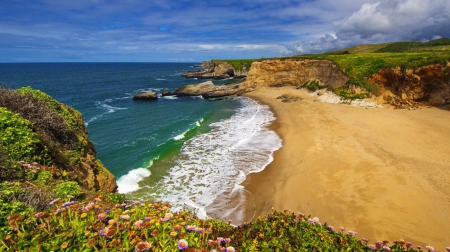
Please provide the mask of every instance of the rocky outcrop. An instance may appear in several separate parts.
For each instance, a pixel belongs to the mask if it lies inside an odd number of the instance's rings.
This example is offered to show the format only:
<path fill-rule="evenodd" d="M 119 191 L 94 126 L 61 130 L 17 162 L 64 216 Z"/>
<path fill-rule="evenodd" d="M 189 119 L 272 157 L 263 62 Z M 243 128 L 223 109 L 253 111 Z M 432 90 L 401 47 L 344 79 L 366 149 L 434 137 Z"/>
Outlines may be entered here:
<path fill-rule="evenodd" d="M 247 77 L 245 88 L 249 89 L 258 87 L 259 86 L 270 86 L 274 87 L 285 86 L 294 86 L 299 87 L 308 81 L 316 81 L 320 83 L 320 85 L 330 88 L 340 87 L 347 83 L 349 79 L 338 67 L 335 63 L 327 60 L 295 59 L 274 59 L 272 60 L 266 60 L 253 62 Z"/>
<path fill-rule="evenodd" d="M 434 106 L 440 106 L 450 104 L 450 63 L 445 64 L 436 64 L 420 67 L 416 69 L 402 69 L 401 67 L 389 68 L 385 68 L 374 74 L 367 80 L 378 85 L 380 89 L 383 100 L 396 106 L 403 107 L 409 107 L 414 106 L 413 103 L 418 102 L 425 103 Z"/>
<path fill-rule="evenodd" d="M 144 92 L 146 93 L 136 94 L 133 98 L 133 100 L 156 100 L 158 98 L 156 92 Z"/>
<path fill-rule="evenodd" d="M 201 96 L 204 98 L 217 98 L 221 97 L 237 95 L 242 93 L 241 86 L 243 84 L 214 85 L 212 81 L 208 81 L 202 83 L 189 85 L 180 87 L 174 92 L 169 94 L 180 97 L 187 96 Z"/>
<path fill-rule="evenodd" d="M 216 62 L 207 64 L 206 62 L 202 62 L 202 65 L 205 69 L 194 71 L 190 71 L 182 74 L 181 76 L 188 78 L 207 79 L 224 79 L 234 77 L 238 78 L 245 77 L 247 73 L 246 66 L 241 70 L 235 70 L 232 65 L 223 61 L 219 61 L 221 62 Z"/>

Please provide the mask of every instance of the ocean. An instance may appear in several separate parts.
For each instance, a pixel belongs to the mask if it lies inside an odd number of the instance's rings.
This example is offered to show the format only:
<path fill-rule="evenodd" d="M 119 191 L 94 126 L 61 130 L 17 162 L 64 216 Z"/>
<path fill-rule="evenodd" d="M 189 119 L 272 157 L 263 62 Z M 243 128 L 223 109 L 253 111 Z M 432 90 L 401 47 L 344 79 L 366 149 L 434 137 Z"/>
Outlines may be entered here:
<path fill-rule="evenodd" d="M 282 146 L 281 139 L 266 127 L 275 119 L 267 106 L 245 97 L 208 100 L 200 97 L 161 97 L 155 101 L 132 101 L 134 94 L 151 91 L 161 94 L 163 90 L 174 91 L 177 87 L 201 82 L 204 80 L 188 79 L 180 76 L 183 72 L 195 70 L 192 63 L 0 63 L 0 85 L 14 89 L 25 86 L 45 92 L 61 102 L 68 104 L 82 113 L 86 125 L 97 152 L 97 156 L 116 177 L 119 192 L 125 194 L 128 199 L 159 199 L 170 202 L 173 206 L 173 210 L 189 209 L 196 212 L 200 217 L 210 217 L 225 220 L 232 219 L 233 225 L 250 221 L 255 210 L 253 196 L 241 184 L 249 173 L 262 171 L 272 160 L 273 152 Z M 213 82 L 218 85 L 235 81 L 230 79 Z"/>

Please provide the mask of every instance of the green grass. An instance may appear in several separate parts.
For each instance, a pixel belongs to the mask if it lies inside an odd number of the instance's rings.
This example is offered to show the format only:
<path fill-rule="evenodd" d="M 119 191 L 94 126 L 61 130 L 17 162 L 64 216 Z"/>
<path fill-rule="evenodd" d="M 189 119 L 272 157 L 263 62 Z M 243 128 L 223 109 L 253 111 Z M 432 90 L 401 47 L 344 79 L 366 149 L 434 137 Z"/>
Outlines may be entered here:
<path fill-rule="evenodd" d="M 239 59 L 225 60 L 215 59 L 211 61 L 212 63 L 219 62 L 226 62 L 233 66 L 234 69 L 237 70 L 243 70 L 244 66 L 247 70 L 249 70 L 252 63 L 259 60 L 260 59 Z"/>
<path fill-rule="evenodd" d="M 271 58 L 267 58 L 267 60 L 272 59 L 286 60 L 291 59 L 308 59 L 329 60 L 335 62 L 340 69 L 350 78 L 350 83 L 366 88 L 372 94 L 379 95 L 379 91 L 377 86 L 367 82 L 366 79 L 383 68 L 396 67 L 400 67 L 403 69 L 412 69 L 431 64 L 438 63 L 442 63 L 447 64 L 450 60 L 450 39 L 443 38 L 423 43 L 410 41 L 394 42 L 378 44 L 366 44 L 320 54 L 315 54 L 301 55 L 289 57 Z M 266 59 L 238 59 L 234 60 L 213 60 L 213 62 L 225 61 L 229 63 L 236 69 L 241 69 L 244 65 L 249 66 L 255 61 L 261 61 Z"/>

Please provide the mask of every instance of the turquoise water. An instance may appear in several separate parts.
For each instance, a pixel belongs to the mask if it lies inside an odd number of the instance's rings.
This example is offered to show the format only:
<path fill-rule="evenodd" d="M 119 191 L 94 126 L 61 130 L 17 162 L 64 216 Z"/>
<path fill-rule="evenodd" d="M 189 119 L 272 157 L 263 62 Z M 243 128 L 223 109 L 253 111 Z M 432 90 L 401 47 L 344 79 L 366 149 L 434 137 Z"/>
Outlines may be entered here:
<path fill-rule="evenodd" d="M 164 90 L 174 91 L 179 86 L 202 82 L 198 80 L 180 77 L 181 73 L 194 69 L 191 64 L 179 63 L 25 63 L 21 64 L 0 64 L 0 85 L 13 88 L 27 86 L 44 91 L 56 99 L 73 107 L 81 112 L 97 151 L 97 156 L 116 177 L 119 187 L 119 192 L 127 194 L 131 198 L 158 198 L 172 202 L 175 208 L 192 207 L 202 215 L 225 219 L 231 218 L 237 223 L 248 220 L 249 212 L 253 211 L 253 196 L 240 185 L 249 173 L 261 171 L 271 160 L 273 151 L 281 147 L 281 141 L 276 134 L 265 127 L 274 119 L 267 106 L 261 105 L 250 99 L 241 97 L 231 99 L 207 100 L 197 97 L 169 97 L 161 98 L 156 101 L 133 101 L 132 97 L 138 93 L 149 91 L 160 93 Z M 225 80 L 214 83 L 222 84 L 233 80 Z"/>

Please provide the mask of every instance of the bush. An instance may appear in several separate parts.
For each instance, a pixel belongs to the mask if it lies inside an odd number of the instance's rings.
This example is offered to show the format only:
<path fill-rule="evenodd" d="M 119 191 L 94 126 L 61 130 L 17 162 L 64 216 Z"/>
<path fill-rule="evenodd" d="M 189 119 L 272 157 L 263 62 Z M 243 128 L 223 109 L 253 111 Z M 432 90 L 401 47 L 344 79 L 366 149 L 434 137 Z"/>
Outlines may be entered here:
<path fill-rule="evenodd" d="M 71 196 L 76 197 L 81 195 L 81 188 L 76 181 L 69 181 L 68 182 L 64 182 L 56 186 L 56 187 L 53 191 L 53 192 L 56 196 L 57 197 L 61 199 L 65 198 L 70 195 Z"/>
<path fill-rule="evenodd" d="M 302 85 L 301 87 L 303 88 L 307 88 L 309 91 L 313 92 L 320 89 L 326 88 L 326 86 L 320 85 L 320 82 L 316 80 L 312 80 L 314 81 L 307 81 L 303 84 Z"/>

